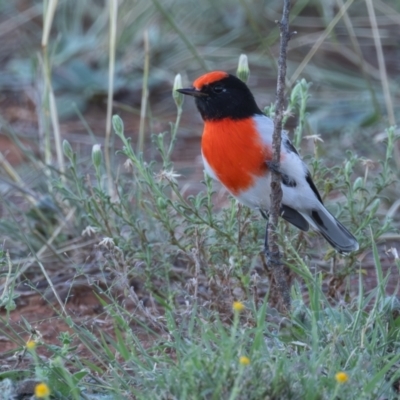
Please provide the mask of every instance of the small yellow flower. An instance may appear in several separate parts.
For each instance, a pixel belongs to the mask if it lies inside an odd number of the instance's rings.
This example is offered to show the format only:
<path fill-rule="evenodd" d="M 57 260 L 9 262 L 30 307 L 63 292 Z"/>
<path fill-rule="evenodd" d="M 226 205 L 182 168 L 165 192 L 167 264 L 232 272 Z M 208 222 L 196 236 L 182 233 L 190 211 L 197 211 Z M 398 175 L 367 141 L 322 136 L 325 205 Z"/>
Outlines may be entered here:
<path fill-rule="evenodd" d="M 36 342 L 33 340 L 28 340 L 28 342 L 26 344 L 27 349 L 30 350 L 34 350 L 36 347 Z"/>
<path fill-rule="evenodd" d="M 239 363 L 244 366 L 248 366 L 250 363 L 250 359 L 246 356 L 241 356 L 239 359 Z"/>
<path fill-rule="evenodd" d="M 245 306 L 242 302 L 238 301 L 234 301 L 232 307 L 235 312 L 240 312 L 244 310 L 245 308 Z"/>
<path fill-rule="evenodd" d="M 42 382 L 42 383 L 37 384 L 35 387 L 35 396 L 38 398 L 47 398 L 50 394 L 50 390 L 47 384 Z"/>
<path fill-rule="evenodd" d="M 349 378 L 347 373 L 341 371 L 341 372 L 336 373 L 335 376 L 336 381 L 340 384 L 343 384 L 347 382 Z"/>

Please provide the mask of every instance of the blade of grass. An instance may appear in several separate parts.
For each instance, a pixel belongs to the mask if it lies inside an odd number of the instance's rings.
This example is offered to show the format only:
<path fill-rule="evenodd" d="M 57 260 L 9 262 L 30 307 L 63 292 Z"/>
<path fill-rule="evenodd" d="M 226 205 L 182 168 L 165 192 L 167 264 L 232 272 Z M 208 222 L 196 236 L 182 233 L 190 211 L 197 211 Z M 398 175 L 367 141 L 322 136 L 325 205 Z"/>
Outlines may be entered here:
<path fill-rule="evenodd" d="M 195 47 L 189 40 L 186 35 L 178 26 L 169 12 L 165 10 L 165 9 L 158 0 L 152 0 L 156 7 L 166 19 L 181 39 L 186 45 L 188 49 L 203 68 L 207 71 L 209 70 L 205 61 L 200 55 Z"/>
<path fill-rule="evenodd" d="M 112 125 L 111 121 L 112 117 L 113 99 L 114 85 L 115 63 L 116 42 L 118 7 L 118 0 L 109 0 L 110 30 L 109 33 L 109 58 L 108 81 L 108 94 L 107 105 L 106 128 L 104 150 L 106 170 L 108 185 L 108 192 L 112 198 L 114 194 L 114 190 L 112 178 L 111 168 L 110 151 L 111 153 L 110 145 L 111 129 Z"/>
<path fill-rule="evenodd" d="M 393 21 L 398 24 L 400 24 L 400 13 L 392 7 L 381 0 L 374 0 L 374 6 L 378 9 L 383 13 L 385 14 L 385 16 Z"/>
<path fill-rule="evenodd" d="M 377 295 L 377 303 L 379 298 L 383 298 L 385 296 L 384 279 L 383 275 L 382 266 L 380 260 L 378 249 L 375 242 L 372 230 L 371 228 L 371 235 L 372 247 L 374 262 L 376 272 L 377 276 L 377 280 L 379 292 L 379 295 Z"/>
<path fill-rule="evenodd" d="M 35 261 L 40 263 L 40 259 L 47 249 L 54 241 L 60 234 L 75 214 L 76 209 L 72 207 L 69 211 L 67 215 L 60 225 L 56 228 L 51 236 L 38 252 L 36 252 L 32 258 L 19 270 L 14 279 L 18 279 Z"/>
<path fill-rule="evenodd" d="M 64 173 L 65 171 L 64 158 L 62 149 L 60 128 L 57 109 L 56 103 L 51 83 L 49 86 L 49 97 L 50 115 L 53 128 L 53 132 L 57 157 L 58 165 L 61 175 L 60 177 L 61 181 L 65 182 L 65 177 Z"/>
<path fill-rule="evenodd" d="M 344 23 L 349 34 L 350 41 L 351 41 L 354 53 L 357 55 L 358 61 L 358 65 L 362 73 L 367 84 L 368 89 L 371 95 L 372 102 L 375 110 L 379 116 L 380 112 L 380 107 L 368 73 L 367 69 L 367 65 L 369 65 L 364 58 L 361 48 L 359 43 L 351 20 L 348 13 L 347 9 L 343 16 Z M 343 0 L 336 0 L 340 8 L 344 7 Z"/>
<path fill-rule="evenodd" d="M 65 183 L 65 178 L 64 174 L 65 170 L 64 159 L 61 142 L 61 135 L 57 108 L 51 81 L 51 69 L 48 48 L 49 36 L 58 2 L 58 0 L 49 0 L 48 6 L 45 9 L 46 11 L 44 15 L 44 26 L 42 40 L 42 46 L 44 67 L 45 83 L 45 88 L 46 108 L 49 108 L 51 123 L 53 128 L 53 132 L 58 165 L 58 167 L 61 173 L 61 180 Z M 46 151 L 47 157 L 46 162 L 49 166 L 51 162 L 51 155 L 49 135 L 48 133 L 47 152 Z"/>
<path fill-rule="evenodd" d="M 22 27 L 20 26 L 38 17 L 42 14 L 42 10 L 40 5 L 36 4 L 24 10 L 20 10 L 17 15 L 6 20 L 0 24 L 0 36 L 6 35 L 7 33 L 11 32 L 16 29 Z"/>
<path fill-rule="evenodd" d="M 92 143 L 92 144 L 96 144 L 98 141 L 98 140 L 93 132 L 85 118 L 82 114 L 81 112 L 76 105 L 77 104 L 73 104 L 73 107 L 79 119 L 86 130 L 91 139 Z"/>
<path fill-rule="evenodd" d="M 289 80 L 289 86 L 293 85 L 296 81 L 304 69 L 315 54 L 321 45 L 326 39 L 332 31 L 336 25 L 343 16 L 354 0 L 348 0 L 345 4 L 339 11 L 324 31 L 312 47 L 300 64 Z"/>
<path fill-rule="evenodd" d="M 363 390 L 365 394 L 371 394 L 377 384 L 384 378 L 387 373 L 400 359 L 400 355 L 396 355 L 388 362 L 386 362 L 380 371 L 374 375 L 367 385 L 364 386 L 364 390 Z"/>
<path fill-rule="evenodd" d="M 43 77 L 44 81 L 43 106 L 44 110 L 44 118 L 47 120 L 47 116 L 48 114 L 52 115 L 51 108 L 51 69 L 48 51 L 48 44 L 50 32 L 58 2 L 58 0 L 48 0 L 44 2 L 43 27 L 42 39 L 41 43 L 42 49 Z M 48 121 L 44 122 L 44 152 L 46 165 L 51 165 L 51 148 L 49 126 Z M 51 121 L 55 123 L 55 120 Z"/>
<path fill-rule="evenodd" d="M 2 167 L 9 177 L 17 184 L 22 187 L 25 185 L 25 184 L 22 179 L 17 172 L 8 161 L 4 156 L 2 152 L 0 150 L 0 167 Z M 25 197 L 32 205 L 36 205 L 36 201 L 35 198 L 24 191 L 22 191 L 22 192 Z"/>
<path fill-rule="evenodd" d="M 374 6 L 372 0 L 365 0 L 366 2 L 369 17 L 376 51 L 381 79 L 382 88 L 385 100 L 386 105 L 386 109 L 390 126 L 396 126 L 396 121 L 393 107 L 393 103 L 390 91 L 389 84 L 389 79 L 387 73 L 384 54 L 381 40 L 378 27 Z M 400 149 L 396 145 L 395 150 L 396 155 L 395 159 L 397 166 L 400 167 Z"/>
<path fill-rule="evenodd" d="M 144 33 L 144 60 L 143 81 L 142 88 L 141 109 L 140 116 L 139 135 L 137 147 L 138 153 L 143 152 L 144 139 L 145 127 L 145 122 L 147 106 L 148 98 L 148 88 L 149 66 L 149 40 L 148 33 L 147 29 Z"/>

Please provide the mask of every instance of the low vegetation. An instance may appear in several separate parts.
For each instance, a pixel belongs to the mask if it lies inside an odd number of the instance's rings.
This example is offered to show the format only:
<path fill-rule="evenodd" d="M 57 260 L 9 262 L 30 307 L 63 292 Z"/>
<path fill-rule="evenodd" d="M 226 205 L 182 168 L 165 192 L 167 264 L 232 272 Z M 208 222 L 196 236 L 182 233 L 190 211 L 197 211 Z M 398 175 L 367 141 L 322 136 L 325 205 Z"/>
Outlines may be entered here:
<path fill-rule="evenodd" d="M 123 117 L 113 115 L 111 142 L 117 150 L 110 174 L 104 145 L 100 146 L 94 136 L 89 158 L 70 137 L 59 144 L 59 153 L 65 161 L 64 170 L 44 164 L 42 158 L 27 149 L 11 126 L 4 125 L 29 161 L 17 171 L 2 160 L 1 165 L 13 190 L 2 194 L 2 216 L 0 232 L 4 238 L 0 258 L 0 339 L 14 344 L 13 348 L 0 353 L 7 366 L 0 370 L 0 390 L 6 400 L 26 397 L 65 399 L 345 399 L 396 399 L 400 392 L 400 304 L 395 294 L 392 274 L 400 268 L 398 252 L 398 159 L 398 130 L 374 111 L 357 119 L 368 131 L 381 130 L 377 140 L 366 145 L 363 136 L 351 136 L 357 129 L 353 126 L 336 139 L 317 136 L 309 111 L 316 107 L 312 84 L 301 78 L 289 92 L 285 123 L 293 132 L 293 141 L 299 149 L 305 144 L 304 156 L 328 209 L 357 236 L 361 249 L 345 257 L 336 253 L 315 232 L 302 233 L 281 220 L 279 225 L 280 249 L 293 275 L 291 312 L 286 317 L 268 306 L 269 272 L 262 253 L 265 224 L 261 217 L 225 194 L 205 174 L 201 190 L 189 195 L 186 189 L 187 179 L 176 165 L 179 133 L 188 126 L 183 120 L 187 104 L 175 93 L 162 101 L 175 106 L 175 115 L 168 131 L 153 134 L 143 153 L 125 130 Z M 28 321 L 21 313 L 18 327 L 12 319 L 26 295 L 24 290 L 38 297 L 53 314 L 47 321 Z M 83 292 L 92 294 L 96 302 L 96 315 L 84 319 L 70 311 L 69 305 Z M 205 58 L 192 46 L 189 33 L 181 47 L 169 50 L 176 56 Z M 183 27 L 177 26 L 160 1 L 152 4 L 167 23 L 184 36 Z M 42 326 L 62 322 L 56 338 L 42 335 Z M 34 189 L 18 176 L 29 176 L 29 169 L 37 171 Z M 44 119 L 55 115 L 50 103 L 41 110 Z M 148 9 L 141 3 L 145 23 L 150 18 Z M 257 18 L 251 20 L 244 2 L 242 10 L 257 28 Z M 168 86 L 176 88 L 180 84 L 180 75 Z M 365 80 L 362 90 L 376 92 Z M 265 113 L 273 117 L 274 107 L 265 107 Z M 125 49 L 127 39 L 122 35 L 120 49 Z M 267 39 L 277 40 L 275 29 Z M 243 48 L 251 47 L 244 35 Z M 302 11 L 296 5 L 294 17 Z"/>

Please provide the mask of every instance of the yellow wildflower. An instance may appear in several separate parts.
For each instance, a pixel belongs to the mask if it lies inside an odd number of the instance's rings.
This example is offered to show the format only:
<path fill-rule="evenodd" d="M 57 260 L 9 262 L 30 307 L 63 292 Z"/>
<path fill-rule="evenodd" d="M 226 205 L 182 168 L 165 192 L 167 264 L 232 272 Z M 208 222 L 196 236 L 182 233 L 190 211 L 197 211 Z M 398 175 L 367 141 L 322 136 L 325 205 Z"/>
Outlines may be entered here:
<path fill-rule="evenodd" d="M 248 366 L 250 363 L 250 359 L 246 356 L 241 356 L 239 359 L 239 363 L 244 366 Z"/>
<path fill-rule="evenodd" d="M 50 394 L 50 390 L 47 384 L 42 382 L 43 383 L 40 383 L 35 386 L 35 390 L 34 392 L 36 397 L 39 398 L 47 398 Z"/>
<path fill-rule="evenodd" d="M 33 340 L 28 340 L 28 342 L 26 344 L 27 349 L 30 350 L 34 350 L 36 346 L 36 342 Z"/>
<path fill-rule="evenodd" d="M 245 306 L 242 302 L 238 301 L 234 301 L 232 307 L 235 312 L 240 312 L 244 310 L 245 308 Z"/>
<path fill-rule="evenodd" d="M 349 378 L 347 373 L 341 371 L 341 372 L 336 373 L 335 377 L 336 381 L 340 384 L 343 384 L 347 382 Z"/>

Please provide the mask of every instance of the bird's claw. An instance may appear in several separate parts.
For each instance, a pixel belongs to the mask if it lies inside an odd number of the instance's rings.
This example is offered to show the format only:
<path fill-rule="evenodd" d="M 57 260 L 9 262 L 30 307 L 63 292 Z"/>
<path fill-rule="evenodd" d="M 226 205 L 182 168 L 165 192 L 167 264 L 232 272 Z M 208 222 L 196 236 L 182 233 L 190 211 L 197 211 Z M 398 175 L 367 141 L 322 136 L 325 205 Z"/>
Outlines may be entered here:
<path fill-rule="evenodd" d="M 268 248 L 264 248 L 264 253 L 267 263 L 268 266 L 272 266 L 281 265 L 279 253 L 280 252 L 271 254 Z"/>
<path fill-rule="evenodd" d="M 269 169 L 278 174 L 281 174 L 280 163 L 278 162 L 271 161 L 267 161 L 266 163 Z"/>

